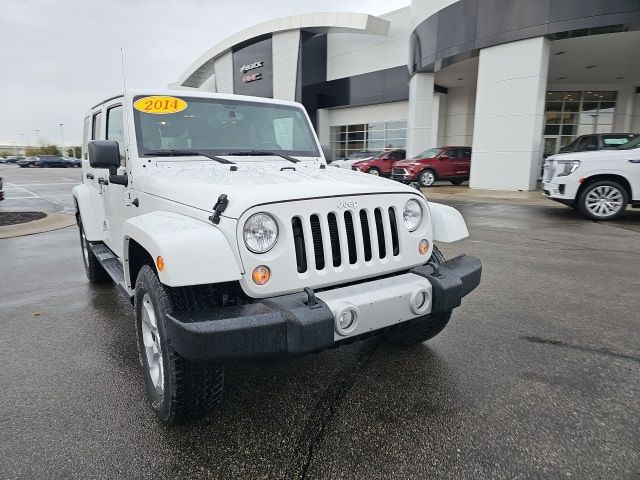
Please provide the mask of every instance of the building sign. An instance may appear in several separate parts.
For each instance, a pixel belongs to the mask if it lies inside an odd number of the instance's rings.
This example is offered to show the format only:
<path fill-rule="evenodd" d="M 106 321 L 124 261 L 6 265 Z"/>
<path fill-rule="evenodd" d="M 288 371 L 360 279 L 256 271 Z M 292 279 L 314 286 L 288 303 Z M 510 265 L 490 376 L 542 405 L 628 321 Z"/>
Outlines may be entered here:
<path fill-rule="evenodd" d="M 233 65 L 234 94 L 257 96 L 271 98 L 273 95 L 273 86 L 272 47 L 272 41 L 271 36 L 266 36 L 247 44 L 235 48 L 232 53 Z"/>

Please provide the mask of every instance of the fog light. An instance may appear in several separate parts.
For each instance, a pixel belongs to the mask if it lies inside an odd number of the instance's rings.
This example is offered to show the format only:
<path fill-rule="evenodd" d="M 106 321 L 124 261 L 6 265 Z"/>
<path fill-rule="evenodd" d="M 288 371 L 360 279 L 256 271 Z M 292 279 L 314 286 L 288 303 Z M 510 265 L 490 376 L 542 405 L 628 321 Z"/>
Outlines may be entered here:
<path fill-rule="evenodd" d="M 160 256 L 158 256 L 156 260 L 156 266 L 159 272 L 161 272 L 163 271 L 165 267 L 165 263 L 163 258 Z"/>
<path fill-rule="evenodd" d="M 420 255 L 425 255 L 428 253 L 429 247 L 429 243 L 426 239 L 422 239 L 419 243 L 418 248 Z"/>
<path fill-rule="evenodd" d="M 358 313 L 357 309 L 353 306 L 346 306 L 340 313 L 336 315 L 336 319 L 335 330 L 339 335 L 344 336 L 351 334 L 356 328 L 358 319 Z"/>
<path fill-rule="evenodd" d="M 252 278 L 253 282 L 257 285 L 264 285 L 269 281 L 270 277 L 270 269 L 266 266 L 262 265 L 255 268 L 252 273 Z"/>
<path fill-rule="evenodd" d="M 430 303 L 430 292 L 426 289 L 422 289 L 415 292 L 411 295 L 410 302 L 410 308 L 414 314 L 419 315 L 426 313 L 429 307 Z"/>

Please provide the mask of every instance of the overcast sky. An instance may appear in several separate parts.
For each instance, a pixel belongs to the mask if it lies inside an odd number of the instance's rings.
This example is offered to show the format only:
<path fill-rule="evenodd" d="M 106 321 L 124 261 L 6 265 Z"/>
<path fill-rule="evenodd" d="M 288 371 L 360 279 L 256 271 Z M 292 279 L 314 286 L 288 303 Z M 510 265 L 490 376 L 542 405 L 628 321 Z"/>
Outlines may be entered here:
<path fill-rule="evenodd" d="M 321 11 L 348 11 L 380 14 L 407 6 L 409 0 L 157 0 L 0 0 L 0 145 L 19 141 L 22 132 L 26 143 L 35 143 L 37 128 L 42 138 L 60 144 L 60 123 L 64 124 L 65 144 L 80 144 L 83 115 L 88 107 L 122 88 L 120 48 L 124 47 L 128 88 L 164 88 L 173 81 L 200 55 L 219 41 L 236 32 L 257 23 L 282 16 Z"/>

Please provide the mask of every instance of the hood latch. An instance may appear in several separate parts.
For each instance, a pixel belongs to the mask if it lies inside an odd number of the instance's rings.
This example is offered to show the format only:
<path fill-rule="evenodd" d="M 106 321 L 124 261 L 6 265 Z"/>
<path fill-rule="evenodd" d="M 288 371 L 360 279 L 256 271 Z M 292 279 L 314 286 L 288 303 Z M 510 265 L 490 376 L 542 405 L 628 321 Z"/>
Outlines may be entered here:
<path fill-rule="evenodd" d="M 226 194 L 221 194 L 218 198 L 216 203 L 213 208 L 213 214 L 209 218 L 210 221 L 215 224 L 219 224 L 221 215 L 226 209 L 228 205 L 229 201 Z"/>

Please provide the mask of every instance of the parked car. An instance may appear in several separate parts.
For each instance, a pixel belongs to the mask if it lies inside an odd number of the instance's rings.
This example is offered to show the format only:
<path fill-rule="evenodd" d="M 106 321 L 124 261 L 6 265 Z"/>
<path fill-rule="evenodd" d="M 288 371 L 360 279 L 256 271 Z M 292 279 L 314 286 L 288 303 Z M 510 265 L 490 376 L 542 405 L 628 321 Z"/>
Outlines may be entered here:
<path fill-rule="evenodd" d="M 545 196 L 550 199 L 578 209 L 587 217 L 594 220 L 612 220 L 621 215 L 628 204 L 640 209 L 640 135 L 632 140 L 614 149 L 565 153 L 548 157 L 544 165 L 543 176 L 543 191 Z"/>
<path fill-rule="evenodd" d="M 82 164 L 81 159 L 68 157 L 62 157 L 67 163 L 66 167 L 72 167 L 77 168 L 81 167 Z"/>
<path fill-rule="evenodd" d="M 65 168 L 69 166 L 69 162 L 61 157 L 54 155 L 40 155 L 38 156 L 34 156 L 17 162 L 20 167 L 28 167 L 51 168 L 55 167 L 60 168 Z"/>
<path fill-rule="evenodd" d="M 609 133 L 607 134 L 592 134 L 579 136 L 572 142 L 568 145 L 560 149 L 558 153 L 563 153 L 609 149 L 616 148 L 632 140 L 640 134 L 628 133 Z"/>
<path fill-rule="evenodd" d="M 0 176 L 0 201 L 4 200 L 3 180 L 2 176 L 1 178 Z"/>
<path fill-rule="evenodd" d="M 369 159 L 357 161 L 352 165 L 351 169 L 378 176 L 390 176 L 393 165 L 398 161 L 406 158 L 406 151 L 403 149 L 397 149 L 379 153 L 379 154 Z"/>
<path fill-rule="evenodd" d="M 391 178 L 406 183 L 418 182 L 423 187 L 431 186 L 437 180 L 447 180 L 456 186 L 469 179 L 471 159 L 471 148 L 463 146 L 444 146 L 429 149 L 413 158 L 396 162 L 392 170 Z"/>
<path fill-rule="evenodd" d="M 9 156 L 4 159 L 4 163 L 10 163 L 14 164 L 18 162 L 18 161 L 23 159 L 26 157 L 20 156 Z"/>
<path fill-rule="evenodd" d="M 360 152 L 355 152 L 349 155 L 344 159 L 338 160 L 334 160 L 330 165 L 335 167 L 351 169 L 354 163 L 358 161 L 368 159 L 373 157 L 378 152 L 364 151 L 358 151 Z"/>
<path fill-rule="evenodd" d="M 380 335 L 399 345 L 416 345 L 439 335 L 460 303 L 481 281 L 481 261 L 465 254 L 447 261 L 433 242 L 453 242 L 469 236 L 463 217 L 455 208 L 427 201 L 421 192 L 401 184 L 350 170 L 327 168 L 326 159 L 302 105 L 290 102 L 183 90 L 172 92 L 128 92 L 95 105 L 86 114 L 116 121 L 125 127 L 111 135 L 106 130 L 86 131 L 88 159 L 83 166 L 82 183 L 73 188 L 82 257 L 88 279 L 93 283 L 113 281 L 131 303 L 135 321 L 136 339 L 148 403 L 162 422 L 173 424 L 206 414 L 222 397 L 225 364 L 296 356 L 340 346 L 370 335 Z M 187 130 L 199 149 L 169 147 Z M 115 288 L 95 291 L 106 299 L 117 294 Z M 269 151 L 263 149 L 264 138 L 274 138 Z M 60 269 L 68 265 L 68 258 L 60 258 Z M 129 146 L 123 158 L 118 145 Z M 226 136 L 229 140 L 222 146 L 217 140 Z M 97 122 L 86 122 L 88 130 Z"/>

